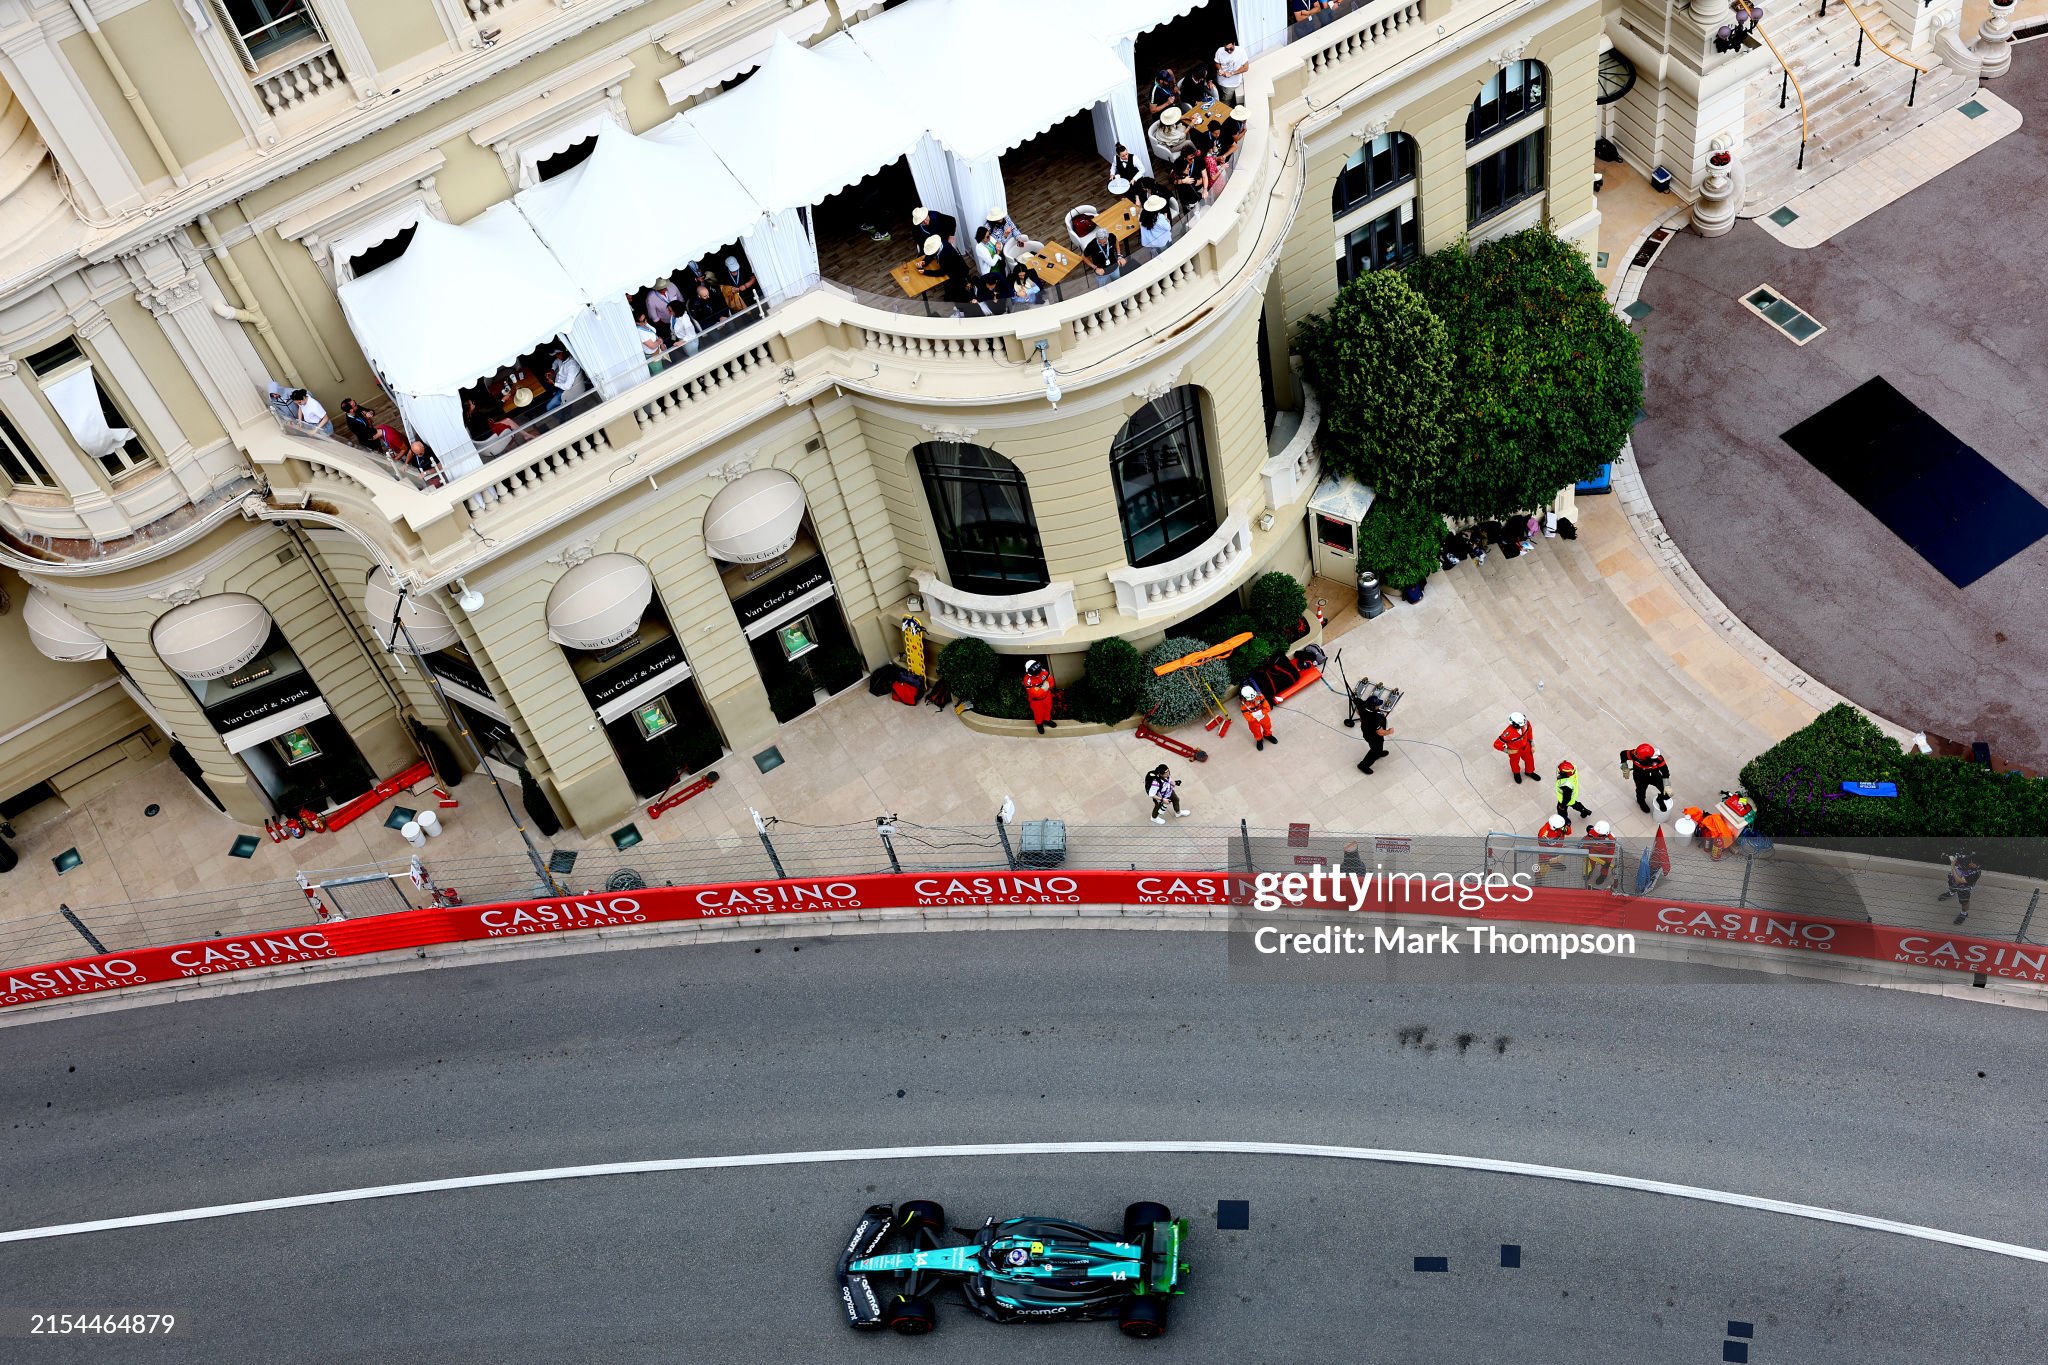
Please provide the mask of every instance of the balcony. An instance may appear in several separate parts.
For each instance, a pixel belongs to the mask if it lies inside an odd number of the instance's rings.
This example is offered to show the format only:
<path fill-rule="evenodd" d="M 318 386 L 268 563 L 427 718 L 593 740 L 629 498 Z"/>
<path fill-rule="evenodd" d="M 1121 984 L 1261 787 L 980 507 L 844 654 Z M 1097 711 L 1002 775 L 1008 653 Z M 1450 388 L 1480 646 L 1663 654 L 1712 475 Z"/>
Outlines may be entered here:
<path fill-rule="evenodd" d="M 1447 39 L 1432 36 L 1439 17 L 1457 31 L 1487 23 L 1498 6 L 1450 5 L 1443 0 L 1373 0 L 1296 43 L 1255 60 L 1250 83 L 1256 108 L 1228 184 L 1169 247 L 1097 288 L 1003 315 L 954 318 L 885 312 L 828 281 L 776 305 L 766 318 L 573 415 L 442 488 L 413 488 L 361 467 L 352 452 L 319 452 L 272 434 L 252 454 L 282 498 L 313 497 L 359 506 L 382 525 L 364 527 L 429 581 L 444 581 L 474 566 L 496 545 L 537 533 L 612 496 L 627 482 L 656 477 L 715 442 L 834 388 L 932 409 L 1043 400 L 1037 348 L 1041 344 L 1069 392 L 1110 380 L 1188 344 L 1254 292 L 1277 258 L 1300 197 L 1305 170 L 1291 126 L 1269 120 L 1299 110 L 1312 57 L 1342 47 L 1349 63 L 1359 41 L 1379 50 L 1378 65 Z M 1147 620 L 1215 586 L 1251 545 L 1242 515 L 1202 553 L 1153 570 L 1117 570 L 1123 613 Z M 1296 441 L 1282 441 L 1264 470 L 1269 506 L 1291 506 L 1314 478 L 1306 413 Z M 1016 599 L 965 601 L 940 584 L 932 597 L 991 630 L 1044 631 L 1051 616 L 1025 622 Z"/>
<path fill-rule="evenodd" d="M 1244 511 L 1234 509 L 1217 531 L 1192 551 L 1156 566 L 1115 568 L 1106 575 L 1114 588 L 1119 612 L 1132 620 L 1144 621 L 1167 615 L 1186 614 L 1211 598 L 1242 571 L 1252 546 L 1251 530 Z"/>
<path fill-rule="evenodd" d="M 991 596 L 962 592 L 942 582 L 929 572 L 920 571 L 914 576 L 934 628 L 947 634 L 980 638 L 996 644 L 1024 644 L 1061 639 L 1077 622 L 1072 582 L 1055 582 L 1031 592 L 1004 596 Z"/>

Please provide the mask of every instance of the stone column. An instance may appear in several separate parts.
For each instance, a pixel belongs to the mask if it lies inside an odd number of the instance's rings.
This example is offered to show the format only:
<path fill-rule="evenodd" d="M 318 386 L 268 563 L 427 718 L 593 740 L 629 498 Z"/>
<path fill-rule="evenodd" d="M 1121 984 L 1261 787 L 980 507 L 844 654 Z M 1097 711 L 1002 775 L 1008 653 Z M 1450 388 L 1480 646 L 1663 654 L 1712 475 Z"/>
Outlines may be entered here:
<path fill-rule="evenodd" d="M 259 381 L 266 371 L 238 324 L 222 320 L 214 311 L 215 302 L 225 305 L 206 270 L 188 261 L 174 238 L 155 241 L 122 258 L 122 264 L 135 282 L 138 300 L 157 320 L 222 427 L 230 433 L 266 415 Z"/>
<path fill-rule="evenodd" d="M 1982 79 L 1993 79 L 2005 75 L 2011 68 L 2011 44 L 2013 36 L 2013 16 L 2016 0 L 1989 0 L 1989 14 L 1981 26 L 1972 50 L 1978 61 Z"/>

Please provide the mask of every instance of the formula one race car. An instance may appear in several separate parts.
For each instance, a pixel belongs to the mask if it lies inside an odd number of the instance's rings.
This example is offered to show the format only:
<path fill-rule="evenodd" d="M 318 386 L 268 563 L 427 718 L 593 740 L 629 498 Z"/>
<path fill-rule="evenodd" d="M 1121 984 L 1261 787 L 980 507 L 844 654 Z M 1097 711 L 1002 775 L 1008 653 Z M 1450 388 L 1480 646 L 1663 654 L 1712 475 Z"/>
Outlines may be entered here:
<path fill-rule="evenodd" d="M 1151 1339 L 1166 1331 L 1168 1299 L 1185 1292 L 1180 1283 L 1191 1267 L 1179 1258 L 1189 1225 L 1158 1203 L 1139 1201 L 1126 1209 L 1121 1237 L 1055 1218 L 1030 1216 L 988 1221 L 978 1229 L 953 1229 L 968 1241 L 947 1245 L 944 1209 L 933 1201 L 913 1200 L 896 1207 L 876 1204 L 865 1211 L 843 1249 L 838 1271 L 842 1305 L 853 1328 L 923 1334 L 937 1326 L 932 1297 L 948 1282 L 956 1283 L 968 1307 L 995 1322 L 1071 1321 L 1116 1316 L 1125 1335 Z"/>

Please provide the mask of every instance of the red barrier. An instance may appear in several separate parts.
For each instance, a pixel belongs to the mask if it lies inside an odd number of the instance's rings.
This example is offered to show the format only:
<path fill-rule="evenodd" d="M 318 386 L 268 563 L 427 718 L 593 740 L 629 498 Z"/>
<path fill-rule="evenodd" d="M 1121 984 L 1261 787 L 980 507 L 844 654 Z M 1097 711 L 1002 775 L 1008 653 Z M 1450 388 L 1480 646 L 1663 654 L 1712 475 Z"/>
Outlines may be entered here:
<path fill-rule="evenodd" d="M 449 943 L 668 921 L 741 918 L 760 915 L 909 908 L 1092 905 L 1218 906 L 1247 900 L 1250 880 L 1238 873 L 1078 871 L 878 875 L 752 882 L 581 894 L 546 900 L 422 910 L 103 955 L 0 974 L 0 1007 L 238 971 Z M 1372 897 L 1362 909 L 1494 920 L 1582 925 L 1643 934 L 1743 943 L 1844 958 L 1859 958 L 2048 984 L 2048 948 L 1787 912 L 1747 910 L 1576 890 L 1537 888 L 1524 900 L 1511 888 L 1492 891 L 1484 905 L 1413 895 Z"/>

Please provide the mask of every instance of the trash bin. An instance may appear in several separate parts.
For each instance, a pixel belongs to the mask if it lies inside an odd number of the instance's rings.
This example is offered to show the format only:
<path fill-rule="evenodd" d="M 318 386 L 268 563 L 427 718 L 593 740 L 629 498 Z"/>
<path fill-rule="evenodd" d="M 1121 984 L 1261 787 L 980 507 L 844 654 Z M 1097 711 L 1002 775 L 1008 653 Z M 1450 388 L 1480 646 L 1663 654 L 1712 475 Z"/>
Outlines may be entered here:
<path fill-rule="evenodd" d="M 1363 619 L 1372 619 L 1384 613 L 1385 607 L 1379 577 L 1375 572 L 1361 569 L 1357 577 L 1357 588 L 1358 610 Z"/>

